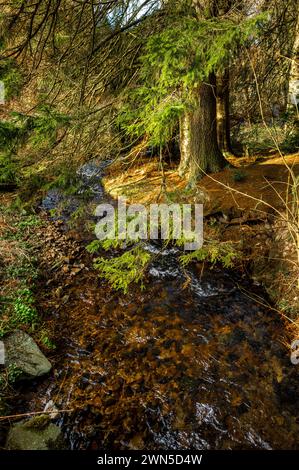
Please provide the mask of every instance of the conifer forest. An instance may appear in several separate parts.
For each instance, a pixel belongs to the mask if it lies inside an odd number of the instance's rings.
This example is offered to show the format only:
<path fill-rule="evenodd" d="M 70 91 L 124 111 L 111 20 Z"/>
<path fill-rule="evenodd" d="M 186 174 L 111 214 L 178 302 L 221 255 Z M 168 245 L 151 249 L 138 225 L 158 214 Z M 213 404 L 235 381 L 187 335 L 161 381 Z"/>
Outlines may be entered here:
<path fill-rule="evenodd" d="M 0 0 L 0 451 L 0 466 L 40 466 L 45 454 L 49 464 L 135 468 L 145 465 L 189 465 L 265 463 L 287 464 L 299 446 L 299 0 Z"/>

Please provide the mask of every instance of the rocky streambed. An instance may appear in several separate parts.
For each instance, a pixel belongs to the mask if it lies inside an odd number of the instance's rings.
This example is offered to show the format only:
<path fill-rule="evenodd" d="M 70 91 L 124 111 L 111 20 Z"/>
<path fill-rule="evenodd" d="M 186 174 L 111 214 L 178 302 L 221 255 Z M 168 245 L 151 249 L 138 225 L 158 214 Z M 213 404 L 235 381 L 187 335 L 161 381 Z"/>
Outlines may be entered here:
<path fill-rule="evenodd" d="M 56 412 L 48 413 L 50 423 L 60 428 L 65 447 L 73 449 L 298 449 L 299 422 L 298 418 L 299 398 L 299 382 L 298 369 L 291 363 L 288 350 L 283 343 L 284 325 L 277 313 L 265 306 L 263 290 L 244 275 L 224 269 L 202 269 L 201 263 L 186 269 L 179 267 L 177 249 L 163 249 L 156 243 L 148 243 L 147 250 L 160 253 L 150 267 L 145 290 L 132 289 L 128 295 L 116 293 L 100 280 L 91 268 L 85 255 L 78 256 L 82 266 L 52 303 L 47 296 L 48 316 L 54 325 L 57 348 L 51 359 L 54 368 L 47 376 L 20 385 L 15 411 L 19 413 L 42 411 L 50 404 Z M 55 293 L 64 277 L 58 278 L 48 288 Z M 86 179 L 86 184 L 93 183 L 100 176 L 97 172 Z M 42 206 L 49 209 L 49 198 Z"/>

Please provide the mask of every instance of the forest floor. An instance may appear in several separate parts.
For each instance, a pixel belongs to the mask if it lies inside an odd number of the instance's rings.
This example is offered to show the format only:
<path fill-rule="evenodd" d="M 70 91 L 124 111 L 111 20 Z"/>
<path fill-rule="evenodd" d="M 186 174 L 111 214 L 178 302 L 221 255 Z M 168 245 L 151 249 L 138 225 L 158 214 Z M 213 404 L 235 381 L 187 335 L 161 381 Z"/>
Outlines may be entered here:
<path fill-rule="evenodd" d="M 230 159 L 234 168 L 228 168 L 220 173 L 204 177 L 193 191 L 185 189 L 187 182 L 180 178 L 172 164 L 165 165 L 163 179 L 159 165 L 159 159 L 145 158 L 131 165 L 123 162 L 116 162 L 106 169 L 103 181 L 105 191 L 113 197 L 126 197 L 128 203 L 148 204 L 157 202 L 204 203 L 204 239 L 233 243 L 241 254 L 237 269 L 245 270 L 251 278 L 265 287 L 278 312 L 286 318 L 293 338 L 299 336 L 299 299 L 297 294 L 298 270 L 295 250 L 286 224 L 275 211 L 285 212 L 285 191 L 288 174 L 285 163 L 281 157 L 273 156 L 255 161 L 242 158 Z M 45 214 L 30 215 L 14 209 L 17 193 L 3 193 L 0 197 L 0 239 L 1 259 L 0 268 L 1 294 L 6 312 L 2 317 L 0 327 L 1 336 L 19 324 L 9 321 L 15 307 L 15 298 L 26 304 L 26 290 L 30 292 L 32 304 L 37 303 L 40 311 L 67 301 L 65 293 L 76 276 L 93 272 L 92 260 L 85 250 L 86 234 L 75 229 L 65 232 L 58 222 L 50 222 Z M 52 342 L 51 325 L 41 322 L 35 332 L 35 337 L 44 348 L 51 347 Z M 299 171 L 299 154 L 286 156 L 287 162 L 297 175 Z M 36 290 L 39 299 L 33 302 Z"/>
<path fill-rule="evenodd" d="M 228 168 L 217 174 L 205 176 L 192 191 L 185 189 L 187 182 L 179 177 L 173 164 L 165 165 L 162 177 L 158 159 L 145 157 L 132 165 L 118 161 L 106 169 L 103 182 L 106 193 L 114 197 L 121 196 L 126 198 L 128 203 L 149 204 L 163 201 L 185 203 L 204 203 L 204 239 L 233 243 L 241 254 L 241 263 L 236 267 L 247 271 L 251 278 L 265 287 L 278 312 L 287 318 L 291 328 L 291 337 L 299 336 L 299 299 L 297 295 L 298 269 L 296 262 L 296 253 L 285 221 L 279 217 L 277 212 L 285 213 L 285 196 L 288 173 L 285 162 L 292 167 L 295 173 L 299 174 L 299 154 L 286 156 L 284 161 L 279 155 L 256 159 L 236 158 L 229 160 L 235 168 Z M 13 206 L 17 198 L 17 193 L 2 193 L 0 201 L 0 245 L 2 257 L 0 266 L 1 294 L 8 306 L 7 314 L 1 319 L 0 332 L 3 336 L 9 327 L 9 311 L 14 309 L 13 299 L 19 295 L 24 289 L 35 290 L 38 277 L 39 292 L 46 291 L 47 302 L 51 297 L 51 304 L 60 303 L 65 291 L 76 275 L 93 270 L 91 260 L 85 249 L 86 233 L 76 229 L 64 232 L 59 222 L 49 222 L 45 214 L 31 215 L 15 210 Z M 41 326 L 35 336 L 46 345 L 51 345 L 51 335 Z M 88 259 L 87 263 L 82 261 L 82 257 Z"/>
<path fill-rule="evenodd" d="M 230 157 L 229 161 L 234 168 L 227 168 L 216 174 L 204 176 L 199 182 L 197 186 L 200 191 L 205 193 L 205 213 L 211 213 L 217 210 L 228 213 L 237 209 L 242 210 L 259 209 L 270 213 L 272 208 L 266 207 L 255 199 L 260 199 L 281 210 L 284 206 L 278 195 L 277 191 L 284 199 L 285 195 L 285 183 L 287 182 L 288 174 L 286 163 L 293 169 L 294 173 L 299 173 L 299 153 L 283 157 L 276 155 L 269 157 Z M 163 195 L 161 191 L 162 175 L 158 158 L 142 158 L 131 165 L 127 162 L 118 161 L 106 169 L 104 183 L 106 190 L 114 196 L 121 195 L 126 197 L 129 202 L 138 202 L 144 204 L 160 201 Z M 186 181 L 178 176 L 174 165 L 170 163 L 164 166 L 165 185 L 166 185 L 164 196 L 171 197 L 175 196 L 177 200 L 190 200 L 190 192 L 185 190 Z"/>
<path fill-rule="evenodd" d="M 17 193 L 1 193 L 0 198 L 0 305 L 1 309 L 0 324 L 0 339 L 5 335 L 17 329 L 25 331 L 32 337 L 49 360 L 53 363 L 56 359 L 59 340 L 57 333 L 58 323 L 54 314 L 60 309 L 64 309 L 69 300 L 69 290 L 78 280 L 79 275 L 81 280 L 97 276 L 91 267 L 92 263 L 83 243 L 79 243 L 73 232 L 67 232 L 63 231 L 60 224 L 49 220 L 45 213 L 31 214 L 16 208 Z M 0 369 L 0 447 L 5 441 L 8 422 L 7 417 L 17 405 L 17 394 L 14 386 L 18 379 L 18 371 L 9 367 Z M 89 260 L 86 266 L 83 259 Z M 15 418 L 10 418 L 11 424 Z"/>
<path fill-rule="evenodd" d="M 204 203 L 204 239 L 234 243 L 241 255 L 236 267 L 246 272 L 257 283 L 264 286 L 268 293 L 272 307 L 285 321 L 286 330 L 281 333 L 281 341 L 289 343 L 298 336 L 299 328 L 298 314 L 299 310 L 299 300 L 296 294 L 298 275 L 295 252 L 284 221 L 275 217 L 275 210 L 285 211 L 283 201 L 287 176 L 285 164 L 279 156 L 256 160 L 237 159 L 231 161 L 235 168 L 229 168 L 218 174 L 204 177 L 193 191 L 185 190 L 186 182 L 178 177 L 173 164 L 165 165 L 163 180 L 158 159 L 143 159 L 131 166 L 120 162 L 114 164 L 107 168 L 103 182 L 106 192 L 112 196 L 123 196 L 131 203 L 148 204 L 165 200 L 169 202 Z M 0 248 L 1 252 L 0 273 L 0 294 L 5 303 L 0 326 L 0 335 L 4 334 L 16 328 L 21 328 L 29 333 L 54 365 L 59 361 L 62 333 L 66 334 L 66 325 L 57 323 L 57 318 L 70 309 L 73 313 L 71 320 L 74 329 L 79 328 L 83 301 L 92 304 L 93 298 L 78 302 L 78 290 L 83 292 L 86 286 L 92 286 L 91 290 L 95 298 L 101 297 L 104 291 L 106 298 L 114 295 L 111 288 L 101 282 L 99 287 L 96 273 L 92 265 L 92 257 L 86 251 L 86 234 L 76 229 L 65 231 L 59 221 L 50 221 L 45 213 L 30 214 L 13 208 L 17 198 L 17 193 L 0 194 Z M 1 374 L 0 390 L 3 400 L 0 404 L 0 417 L 9 414 L 9 404 L 15 401 L 13 384 L 16 378 L 13 370 Z M 297 174 L 299 166 L 299 154 L 287 156 L 287 162 Z M 0 441 L 5 438 L 8 421 L 4 419 L 2 429 L 0 420 Z M 28 315 L 16 317 L 16 312 L 22 313 L 21 304 Z M 269 205 L 258 203 L 257 198 L 266 201 Z"/>

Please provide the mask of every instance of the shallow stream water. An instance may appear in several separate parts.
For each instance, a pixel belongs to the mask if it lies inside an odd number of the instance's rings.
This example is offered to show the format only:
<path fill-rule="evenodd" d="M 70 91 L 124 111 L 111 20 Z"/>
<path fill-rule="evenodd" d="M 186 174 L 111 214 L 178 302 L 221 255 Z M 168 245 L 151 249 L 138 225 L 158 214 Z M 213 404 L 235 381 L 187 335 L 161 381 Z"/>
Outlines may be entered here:
<path fill-rule="evenodd" d="M 55 313 L 57 348 L 53 375 L 26 387 L 22 401 L 29 410 L 42 409 L 51 401 L 60 409 L 68 409 L 72 412 L 59 415 L 56 421 L 63 429 L 69 448 L 75 449 L 264 449 L 299 448 L 299 379 L 298 368 L 291 364 L 287 348 L 283 345 L 284 325 L 276 312 L 263 306 L 265 293 L 244 276 L 219 268 L 203 270 L 200 264 L 184 270 L 179 266 L 177 249 L 161 249 L 160 244 L 149 243 L 146 248 L 153 253 L 161 252 L 150 268 L 145 291 L 134 289 L 127 296 L 113 292 L 91 272 L 81 275 L 70 289 L 68 302 Z M 104 198 L 99 179 L 103 171 L 87 165 L 80 173 L 86 184 L 90 186 L 97 201 Z M 63 196 L 57 189 L 55 198 L 51 192 L 43 202 L 43 209 L 53 209 Z M 65 221 L 77 203 L 74 196 L 63 216 Z"/>

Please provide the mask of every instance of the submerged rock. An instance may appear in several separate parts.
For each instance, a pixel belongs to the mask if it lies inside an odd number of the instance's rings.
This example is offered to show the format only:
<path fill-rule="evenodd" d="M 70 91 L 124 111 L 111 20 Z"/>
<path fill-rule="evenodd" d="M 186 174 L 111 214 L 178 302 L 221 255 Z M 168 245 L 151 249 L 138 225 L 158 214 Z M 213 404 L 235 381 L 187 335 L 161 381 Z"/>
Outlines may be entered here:
<path fill-rule="evenodd" d="M 48 373 L 51 369 L 51 364 L 41 351 L 32 338 L 26 333 L 20 330 L 17 330 L 4 339 L 5 353 L 5 366 L 14 365 L 21 373 L 21 377 L 32 378 L 38 377 Z"/>
<path fill-rule="evenodd" d="M 6 449 L 11 450 L 42 450 L 61 449 L 65 448 L 65 444 L 62 435 L 61 429 L 50 421 L 48 416 L 44 415 L 40 415 L 28 420 L 22 421 L 12 426 L 9 432 L 6 444 Z"/>

